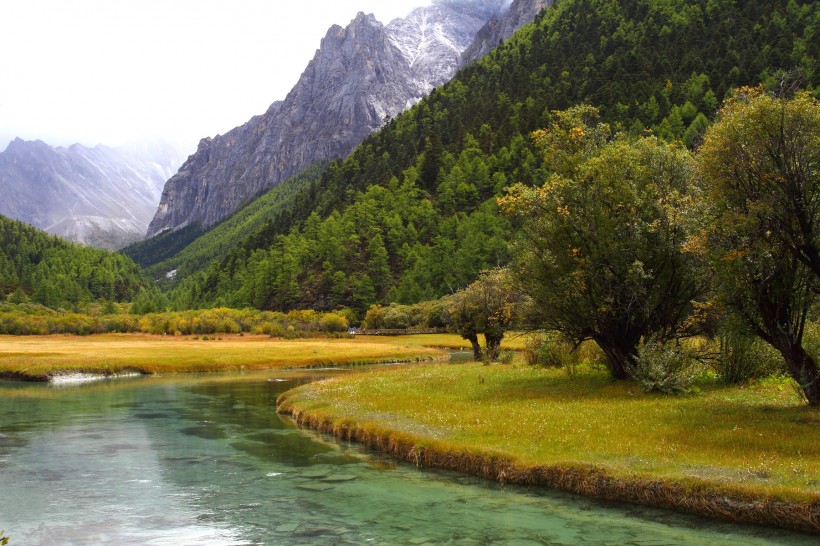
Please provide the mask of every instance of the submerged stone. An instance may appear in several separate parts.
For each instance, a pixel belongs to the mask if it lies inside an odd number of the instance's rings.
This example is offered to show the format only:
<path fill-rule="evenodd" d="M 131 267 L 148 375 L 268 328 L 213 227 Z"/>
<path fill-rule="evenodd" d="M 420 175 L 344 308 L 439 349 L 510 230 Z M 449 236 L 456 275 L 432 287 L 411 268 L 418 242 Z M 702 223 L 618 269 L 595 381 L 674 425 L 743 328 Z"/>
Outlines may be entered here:
<path fill-rule="evenodd" d="M 333 488 L 331 485 L 327 485 L 319 484 L 307 483 L 309 484 L 302 484 L 295 486 L 299 489 L 309 491 L 320 492 L 329 490 Z"/>
<path fill-rule="evenodd" d="M 331 473 L 331 469 L 310 469 L 312 470 L 307 470 L 301 473 L 300 477 L 304 478 L 313 479 L 318 479 L 327 477 Z"/>
<path fill-rule="evenodd" d="M 334 529 L 326 527 L 316 526 L 318 527 L 312 527 L 308 526 L 308 527 L 301 528 L 301 527 L 294 531 L 294 535 L 302 537 L 316 537 L 330 535 L 336 535 L 337 533 Z"/>
<path fill-rule="evenodd" d="M 344 482 L 356 480 L 358 476 L 352 475 L 344 475 L 341 474 L 337 475 L 330 475 L 326 477 L 322 478 L 322 481 L 331 483 L 338 482 Z"/>

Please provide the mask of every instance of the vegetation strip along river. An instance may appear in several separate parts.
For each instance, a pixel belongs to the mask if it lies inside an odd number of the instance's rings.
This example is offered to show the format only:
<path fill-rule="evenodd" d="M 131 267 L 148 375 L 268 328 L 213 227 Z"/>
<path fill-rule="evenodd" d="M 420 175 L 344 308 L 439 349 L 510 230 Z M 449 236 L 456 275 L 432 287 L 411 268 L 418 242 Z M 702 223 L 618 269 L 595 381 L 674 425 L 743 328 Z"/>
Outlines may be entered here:
<path fill-rule="evenodd" d="M 820 533 L 820 459 L 818 455 L 820 416 L 814 409 L 803 406 L 793 393 L 775 384 L 756 388 L 706 386 L 700 395 L 674 397 L 642 393 L 633 382 L 610 382 L 603 372 L 589 372 L 570 379 L 561 371 L 505 366 L 488 367 L 470 364 L 461 366 L 427 366 L 362 373 L 304 386 L 283 394 L 277 401 L 279 411 L 294 416 L 300 424 L 367 446 L 421 466 L 456 470 L 507 483 L 536 484 L 595 497 L 620 500 L 679 510 L 713 518 L 766 524 Z"/>

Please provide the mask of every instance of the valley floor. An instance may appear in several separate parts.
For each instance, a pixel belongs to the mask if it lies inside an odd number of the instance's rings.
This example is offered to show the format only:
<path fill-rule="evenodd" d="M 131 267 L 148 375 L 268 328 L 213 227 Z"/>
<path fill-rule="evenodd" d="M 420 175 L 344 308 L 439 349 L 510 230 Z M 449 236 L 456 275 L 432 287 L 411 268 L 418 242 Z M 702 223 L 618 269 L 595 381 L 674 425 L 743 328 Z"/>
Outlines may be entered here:
<path fill-rule="evenodd" d="M 644 393 L 635 382 L 612 382 L 604 371 L 582 368 L 574 374 L 523 365 L 520 355 L 509 365 L 430 363 L 412 366 L 378 367 L 299 387 L 279 397 L 278 411 L 293 415 L 299 423 L 355 441 L 422 466 L 457 470 L 504 482 L 546 486 L 590 496 L 675 509 L 710 517 L 764 524 L 820 533 L 820 411 L 804 405 L 788 382 L 777 380 L 731 388 L 703 380 L 693 395 L 670 396 Z M 74 374 L 118 375 L 131 373 L 160 374 L 338 366 L 384 362 L 414 362 L 446 359 L 446 352 L 425 345 L 464 349 L 467 343 L 453 335 L 284 340 L 252 335 L 156 336 L 133 334 L 108 334 L 89 336 L 0 336 L 0 378 L 46 381 Z M 523 340 L 510 337 L 504 344 L 509 348 L 521 348 Z"/>

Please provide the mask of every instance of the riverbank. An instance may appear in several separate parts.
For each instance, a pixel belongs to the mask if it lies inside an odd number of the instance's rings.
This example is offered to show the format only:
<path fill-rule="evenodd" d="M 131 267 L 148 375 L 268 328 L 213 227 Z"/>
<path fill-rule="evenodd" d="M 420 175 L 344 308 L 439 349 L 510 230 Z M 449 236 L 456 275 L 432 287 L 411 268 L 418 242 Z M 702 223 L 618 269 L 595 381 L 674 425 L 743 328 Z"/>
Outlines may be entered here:
<path fill-rule="evenodd" d="M 703 383 L 698 394 L 676 397 L 644 394 L 635 383 L 609 381 L 604 371 L 585 371 L 570 379 L 561 371 L 518 366 L 485 366 L 469 364 L 457 366 L 422 366 L 411 369 L 375 370 L 299 387 L 282 395 L 277 403 L 280 412 L 292 415 L 300 424 L 360 443 L 418 465 L 460 471 L 503 482 L 544 486 L 589 496 L 667 508 L 711 518 L 776 526 L 820 534 L 820 412 L 802 404 L 788 385 L 774 383 L 753 387 L 726 387 Z"/>
<path fill-rule="evenodd" d="M 105 334 L 89 336 L 56 335 L 52 336 L 0 336 L 0 378 L 29 381 L 48 381 L 64 377 L 111 376 L 133 374 L 165 374 L 343 366 L 392 362 L 412 362 L 447 358 L 446 353 L 440 350 L 386 340 L 338 339 L 323 339 L 285 340 L 261 336 L 220 335 L 196 337 L 155 336 L 136 334 Z"/>

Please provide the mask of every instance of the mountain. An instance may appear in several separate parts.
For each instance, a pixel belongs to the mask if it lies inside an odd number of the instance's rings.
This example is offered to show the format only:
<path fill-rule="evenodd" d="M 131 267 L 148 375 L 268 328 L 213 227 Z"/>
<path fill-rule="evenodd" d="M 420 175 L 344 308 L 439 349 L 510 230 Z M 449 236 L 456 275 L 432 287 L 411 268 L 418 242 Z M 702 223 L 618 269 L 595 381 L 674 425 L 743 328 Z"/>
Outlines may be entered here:
<path fill-rule="evenodd" d="M 182 163 L 182 153 L 172 145 L 161 142 L 134 144 L 120 148 L 112 148 L 101 145 L 91 148 L 76 144 L 69 147 L 53 147 L 41 141 L 24 141 L 17 138 L 0 155 L 0 192 L 5 197 L 0 203 L 0 214 L 23 221 L 43 230 L 71 241 L 111 249 L 119 248 L 142 237 L 155 210 L 165 181 Z"/>
<path fill-rule="evenodd" d="M 409 303 L 440 297 L 472 282 L 481 270 L 506 264 L 516 227 L 500 212 L 497 201 L 507 186 L 518 182 L 538 187 L 550 176 L 531 132 L 551 125 L 552 112 L 581 104 L 595 105 L 612 129 L 635 137 L 651 134 L 695 148 L 722 100 L 733 96 L 735 87 L 761 84 L 772 90 L 800 86 L 812 90 L 820 88 L 817 47 L 812 42 L 820 9 L 818 2 L 790 0 L 695 0 L 668 2 L 653 0 L 560 0 L 479 61 L 462 68 L 452 80 L 366 138 L 352 153 L 323 172 L 317 181 L 295 187 L 288 195 L 287 214 L 272 212 L 271 222 L 256 222 L 263 227 L 238 240 L 233 230 L 222 241 L 210 241 L 211 248 L 231 248 L 227 256 L 198 269 L 191 260 L 187 278 L 177 277 L 170 299 L 176 308 L 226 305 L 284 310 L 297 308 L 336 309 L 343 305 L 364 312 L 371 303 Z M 165 266 L 177 267 L 172 258 Z"/>
<path fill-rule="evenodd" d="M 541 10 L 552 5 L 553 0 L 514 0 L 506 10 L 490 19 L 477 33 L 472 44 L 462 53 L 460 64 L 465 65 L 482 58 L 501 43 L 507 40 L 519 29 L 524 25 L 533 21 Z"/>
<path fill-rule="evenodd" d="M 318 161 L 344 157 L 369 134 L 419 100 L 434 88 L 452 77 L 459 65 L 460 57 L 481 27 L 500 12 L 507 0 L 437 0 L 430 6 L 414 10 L 408 17 L 396 19 L 385 26 L 370 15 L 359 13 L 347 27 L 332 26 L 322 40 L 320 47 L 295 86 L 283 101 L 274 102 L 266 112 L 225 134 L 201 140 L 197 151 L 165 185 L 160 204 L 147 232 L 148 237 L 196 224 L 204 228 L 215 224 L 230 214 L 239 206 Z"/>

